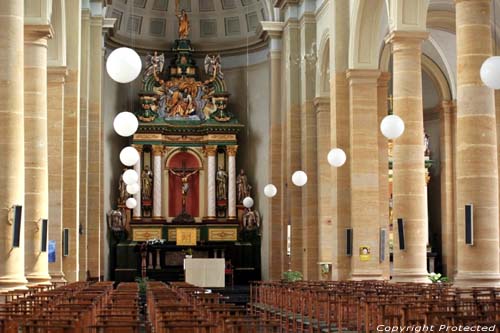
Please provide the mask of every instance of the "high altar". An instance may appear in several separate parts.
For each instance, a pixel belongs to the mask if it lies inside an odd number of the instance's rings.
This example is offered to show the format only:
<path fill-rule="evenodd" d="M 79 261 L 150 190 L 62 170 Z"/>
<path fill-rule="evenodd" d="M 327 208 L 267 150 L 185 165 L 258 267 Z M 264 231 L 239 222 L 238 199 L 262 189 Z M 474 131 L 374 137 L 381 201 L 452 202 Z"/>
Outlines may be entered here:
<path fill-rule="evenodd" d="M 138 247 L 141 242 L 147 242 L 148 248 L 145 258 L 149 277 L 164 278 L 169 275 L 168 267 L 179 267 L 187 245 L 197 257 L 228 258 L 236 267 L 259 274 L 260 242 L 240 242 L 242 214 L 248 213 L 240 203 L 249 187 L 244 176 L 244 185 L 236 170 L 236 156 L 238 149 L 238 134 L 243 126 L 227 108 L 229 96 L 224 79 L 219 55 L 206 55 L 203 70 L 199 70 L 193 57 L 194 51 L 188 38 L 189 21 L 186 13 L 182 11 L 179 15 L 179 39 L 175 40 L 171 53 L 171 61 L 167 65 L 165 55 L 156 53 L 147 56 L 142 78 L 142 90 L 138 96 L 140 107 L 135 113 L 139 121 L 139 127 L 131 142 L 142 158 L 133 168 L 140 176 L 140 191 L 133 196 L 137 203 L 131 214 L 124 206 L 129 196 L 121 179 L 118 206 L 127 217 L 128 240 L 122 240 L 116 245 L 115 280 L 130 280 L 141 264 Z M 257 260 L 247 261 L 249 255 Z M 132 256 L 138 259 L 130 261 Z"/>

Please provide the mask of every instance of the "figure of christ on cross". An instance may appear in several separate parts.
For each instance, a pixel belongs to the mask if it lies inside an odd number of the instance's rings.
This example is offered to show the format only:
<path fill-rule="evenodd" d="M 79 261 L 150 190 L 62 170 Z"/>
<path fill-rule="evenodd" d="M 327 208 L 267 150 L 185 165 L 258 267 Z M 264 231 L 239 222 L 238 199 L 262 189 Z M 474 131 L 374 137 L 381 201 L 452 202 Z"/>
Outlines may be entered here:
<path fill-rule="evenodd" d="M 182 210 L 181 215 L 187 215 L 186 207 L 187 197 L 189 190 L 189 178 L 198 172 L 199 172 L 199 169 L 186 168 L 186 164 L 185 159 L 182 163 L 182 168 L 178 169 L 179 168 L 172 168 L 168 170 L 175 176 L 180 178 L 182 185 L 181 189 L 182 199 Z"/>

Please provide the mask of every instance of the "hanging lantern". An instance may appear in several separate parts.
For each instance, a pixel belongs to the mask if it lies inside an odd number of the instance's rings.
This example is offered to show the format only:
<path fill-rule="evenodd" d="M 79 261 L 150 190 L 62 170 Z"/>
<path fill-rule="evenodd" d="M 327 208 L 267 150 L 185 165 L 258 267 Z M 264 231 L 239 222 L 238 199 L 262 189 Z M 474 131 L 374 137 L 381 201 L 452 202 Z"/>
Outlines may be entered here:
<path fill-rule="evenodd" d="M 250 197 L 246 197 L 243 199 L 243 203 L 244 207 L 249 208 L 251 208 L 254 204 L 254 200 Z"/>
<path fill-rule="evenodd" d="M 395 115 L 389 115 L 385 117 L 384 117 L 380 125 L 380 129 L 383 135 L 388 139 L 395 139 L 402 135 L 405 129 L 405 126 L 403 121 L 399 116 Z"/>
<path fill-rule="evenodd" d="M 126 201 L 126 207 L 130 209 L 134 209 L 137 205 L 137 201 L 133 198 L 128 198 Z"/>
<path fill-rule="evenodd" d="M 307 174 L 303 171 L 299 171 L 301 170 L 294 172 L 292 176 L 292 183 L 295 185 L 300 187 L 305 185 L 306 184 L 308 179 Z"/>
<path fill-rule="evenodd" d="M 121 83 L 128 83 L 136 79 L 139 75 L 142 68 L 142 62 L 140 57 L 137 52 L 130 48 L 124 47 L 114 49 L 108 57 L 106 64 L 106 69 L 109 76 L 115 81 Z"/>
<path fill-rule="evenodd" d="M 132 166 L 136 164 L 139 160 L 140 156 L 138 152 L 134 147 L 129 146 L 122 149 L 119 156 L 121 163 L 125 165 L 126 166 Z"/>
<path fill-rule="evenodd" d="M 342 149 L 338 148 L 334 148 L 332 149 L 331 149 L 327 156 L 328 163 L 332 166 L 337 167 L 343 166 L 346 161 L 346 155 L 344 151 Z"/>
<path fill-rule="evenodd" d="M 138 183 L 132 183 L 134 184 L 127 185 L 126 188 L 127 193 L 133 195 L 139 192 L 140 191 L 140 187 Z"/>
<path fill-rule="evenodd" d="M 480 77 L 484 84 L 490 88 L 495 89 L 500 89 L 500 56 L 492 56 L 485 60 L 482 65 L 480 69 Z"/>
<path fill-rule="evenodd" d="M 114 131 L 121 136 L 126 137 L 133 135 L 137 130 L 139 125 L 138 121 L 136 117 L 132 112 L 124 111 L 115 116 L 113 123 Z"/>
<path fill-rule="evenodd" d="M 139 177 L 136 171 L 132 169 L 129 169 L 125 171 L 122 176 L 125 183 L 125 184 L 130 185 L 138 182 Z"/>
<path fill-rule="evenodd" d="M 277 189 L 275 185 L 271 184 L 267 184 L 264 188 L 264 193 L 266 197 L 270 198 L 274 197 L 277 193 Z"/>

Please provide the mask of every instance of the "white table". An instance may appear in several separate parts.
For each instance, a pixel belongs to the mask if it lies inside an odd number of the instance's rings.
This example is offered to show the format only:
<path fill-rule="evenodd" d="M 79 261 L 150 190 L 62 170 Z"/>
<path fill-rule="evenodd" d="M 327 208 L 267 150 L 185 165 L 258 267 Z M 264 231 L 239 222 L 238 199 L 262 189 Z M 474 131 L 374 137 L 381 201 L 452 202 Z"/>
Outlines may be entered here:
<path fill-rule="evenodd" d="M 184 259 L 185 277 L 185 282 L 192 284 L 199 287 L 225 287 L 225 259 L 193 258 L 189 259 Z"/>

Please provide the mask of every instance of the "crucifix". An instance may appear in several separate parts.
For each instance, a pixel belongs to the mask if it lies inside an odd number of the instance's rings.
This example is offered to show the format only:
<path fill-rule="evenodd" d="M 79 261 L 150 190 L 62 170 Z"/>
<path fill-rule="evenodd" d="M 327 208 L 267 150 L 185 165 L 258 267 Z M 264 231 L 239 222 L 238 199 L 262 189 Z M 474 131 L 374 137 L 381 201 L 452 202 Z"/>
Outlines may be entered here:
<path fill-rule="evenodd" d="M 186 168 L 186 162 L 184 159 L 182 162 L 182 168 L 172 168 L 168 170 L 175 176 L 179 177 L 181 179 L 182 187 L 181 185 L 182 203 L 182 210 L 181 215 L 187 215 L 186 208 L 187 195 L 189 191 L 189 179 L 192 175 L 196 174 L 199 170 L 200 169 L 190 168 Z"/>

